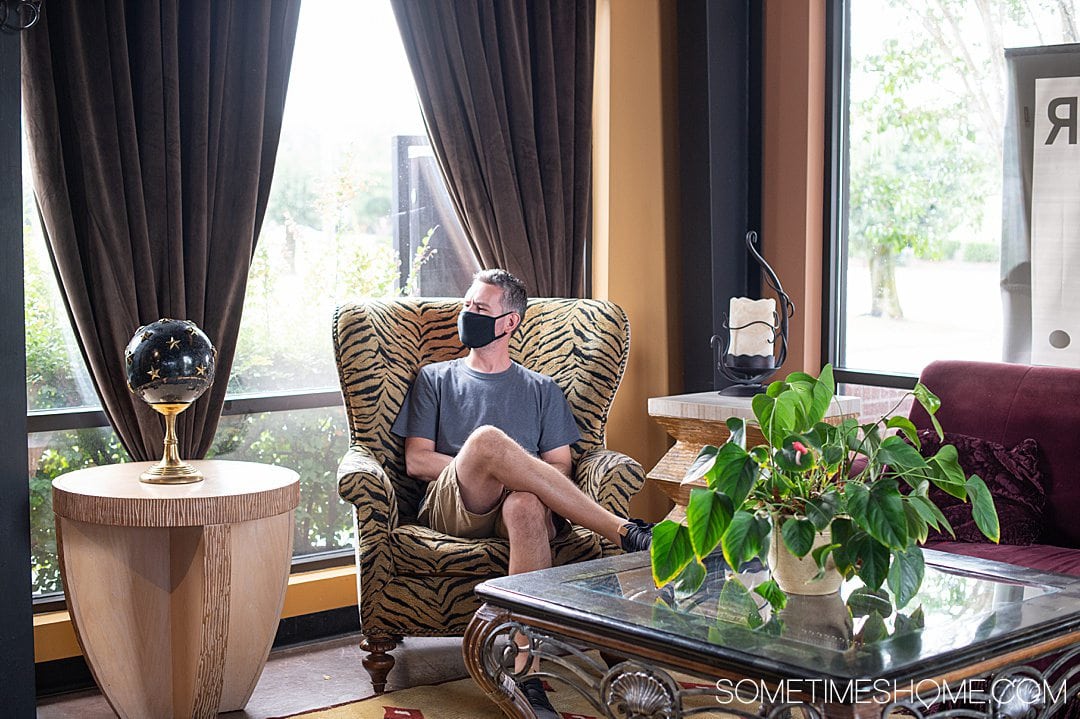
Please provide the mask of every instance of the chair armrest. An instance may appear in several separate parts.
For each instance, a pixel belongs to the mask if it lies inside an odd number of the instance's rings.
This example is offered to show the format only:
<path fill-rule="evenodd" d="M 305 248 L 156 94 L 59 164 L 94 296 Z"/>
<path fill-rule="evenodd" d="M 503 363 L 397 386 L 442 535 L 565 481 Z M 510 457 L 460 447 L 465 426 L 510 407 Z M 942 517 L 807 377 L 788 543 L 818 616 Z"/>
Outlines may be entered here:
<path fill-rule="evenodd" d="M 361 607 L 373 606 L 395 574 L 389 533 L 398 525 L 397 502 L 393 486 L 381 464 L 366 447 L 353 444 L 338 465 L 338 493 L 341 498 L 353 504 L 355 508 L 356 533 L 357 596 Z M 365 624 L 365 612 L 361 610 L 361 626 Z"/>
<path fill-rule="evenodd" d="M 367 448 L 361 445 L 351 445 L 338 466 L 338 493 L 341 498 L 353 504 L 356 509 L 357 526 L 361 541 L 370 533 L 381 535 L 386 534 L 398 525 L 398 512 L 395 491 L 382 465 Z"/>
<path fill-rule="evenodd" d="M 627 455 L 604 448 L 594 448 L 583 453 L 579 459 L 575 468 L 575 481 L 582 490 L 611 512 L 622 517 L 628 516 L 630 499 L 641 489 L 645 481 L 645 471 L 639 463 Z"/>

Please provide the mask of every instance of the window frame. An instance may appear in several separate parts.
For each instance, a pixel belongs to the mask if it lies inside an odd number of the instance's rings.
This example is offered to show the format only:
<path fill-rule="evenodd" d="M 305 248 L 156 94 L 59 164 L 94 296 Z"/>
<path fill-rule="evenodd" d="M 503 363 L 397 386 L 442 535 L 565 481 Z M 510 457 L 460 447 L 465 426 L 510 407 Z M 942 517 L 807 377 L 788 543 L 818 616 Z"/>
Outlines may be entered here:
<path fill-rule="evenodd" d="M 824 163 L 823 233 L 821 352 L 821 364 L 831 363 L 837 383 L 861 384 L 900 389 L 913 389 L 918 379 L 916 375 L 848 369 L 839 363 L 841 349 L 846 341 L 846 328 L 842 320 L 846 315 L 847 289 L 845 266 L 847 261 L 846 238 L 848 233 L 847 210 L 849 193 L 850 141 L 849 137 L 851 0 L 826 0 Z"/>
<path fill-rule="evenodd" d="M 342 406 L 342 397 L 339 389 L 316 389 L 226 396 L 221 417 L 270 412 L 279 412 Z M 80 407 L 75 408 L 28 411 L 26 416 L 27 436 L 34 433 L 77 429 L 110 428 L 105 412 L 99 407 Z M 292 558 L 290 574 L 350 565 L 355 562 L 354 549 L 346 547 Z M 33 596 L 34 614 L 66 609 L 66 602 L 63 591 Z"/>

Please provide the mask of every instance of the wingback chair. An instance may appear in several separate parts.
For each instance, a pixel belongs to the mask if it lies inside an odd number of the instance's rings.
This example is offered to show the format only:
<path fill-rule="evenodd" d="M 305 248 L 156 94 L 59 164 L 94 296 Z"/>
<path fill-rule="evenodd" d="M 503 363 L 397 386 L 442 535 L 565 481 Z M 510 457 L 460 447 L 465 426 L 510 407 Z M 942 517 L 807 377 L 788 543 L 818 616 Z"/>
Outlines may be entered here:
<path fill-rule="evenodd" d="M 336 311 L 333 339 L 350 431 L 350 448 L 338 469 L 339 496 L 355 505 L 357 533 L 356 557 L 363 660 L 376 692 L 382 692 L 394 659 L 389 653 L 404 636 L 461 636 L 478 605 L 472 588 L 482 580 L 507 574 L 509 544 L 503 539 L 458 539 L 416 523 L 417 510 L 427 485 L 406 475 L 403 440 L 389 432 L 420 366 L 465 355 L 455 327 L 461 301 L 409 299 L 344 305 Z M 629 500 L 645 483 L 642 465 L 627 456 L 605 448 L 605 426 L 612 400 L 625 370 L 629 348 L 629 322 L 623 310 L 609 302 L 581 299 L 532 299 L 523 322 L 511 341 L 511 357 L 526 367 L 552 377 L 565 394 L 583 437 L 572 447 L 575 483 L 615 515 L 626 516 Z M 619 552 L 610 542 L 584 528 L 572 526 L 552 540 L 553 561 L 560 565 Z"/>

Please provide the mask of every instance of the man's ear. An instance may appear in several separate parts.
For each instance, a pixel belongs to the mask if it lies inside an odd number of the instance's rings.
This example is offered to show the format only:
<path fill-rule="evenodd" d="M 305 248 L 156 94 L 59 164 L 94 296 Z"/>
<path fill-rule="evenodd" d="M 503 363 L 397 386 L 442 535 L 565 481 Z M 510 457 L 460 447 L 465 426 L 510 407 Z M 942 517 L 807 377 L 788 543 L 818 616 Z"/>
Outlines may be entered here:
<path fill-rule="evenodd" d="M 521 318 L 520 314 L 515 311 L 510 315 L 506 318 L 510 321 L 510 325 L 507 330 L 507 334 L 512 334 L 521 323 Z"/>

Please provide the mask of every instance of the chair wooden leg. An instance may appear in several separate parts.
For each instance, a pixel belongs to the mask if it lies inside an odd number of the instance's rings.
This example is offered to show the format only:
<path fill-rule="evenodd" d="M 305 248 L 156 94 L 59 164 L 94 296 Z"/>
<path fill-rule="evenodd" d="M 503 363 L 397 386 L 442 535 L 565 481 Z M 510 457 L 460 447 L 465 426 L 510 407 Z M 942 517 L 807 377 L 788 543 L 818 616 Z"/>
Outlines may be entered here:
<path fill-rule="evenodd" d="M 387 676 L 395 663 L 395 659 L 390 653 L 397 645 L 399 641 L 389 634 L 373 634 L 365 636 L 359 648 L 369 653 L 361 660 L 363 665 L 369 674 L 372 682 L 373 690 L 376 694 L 384 694 Z"/>

